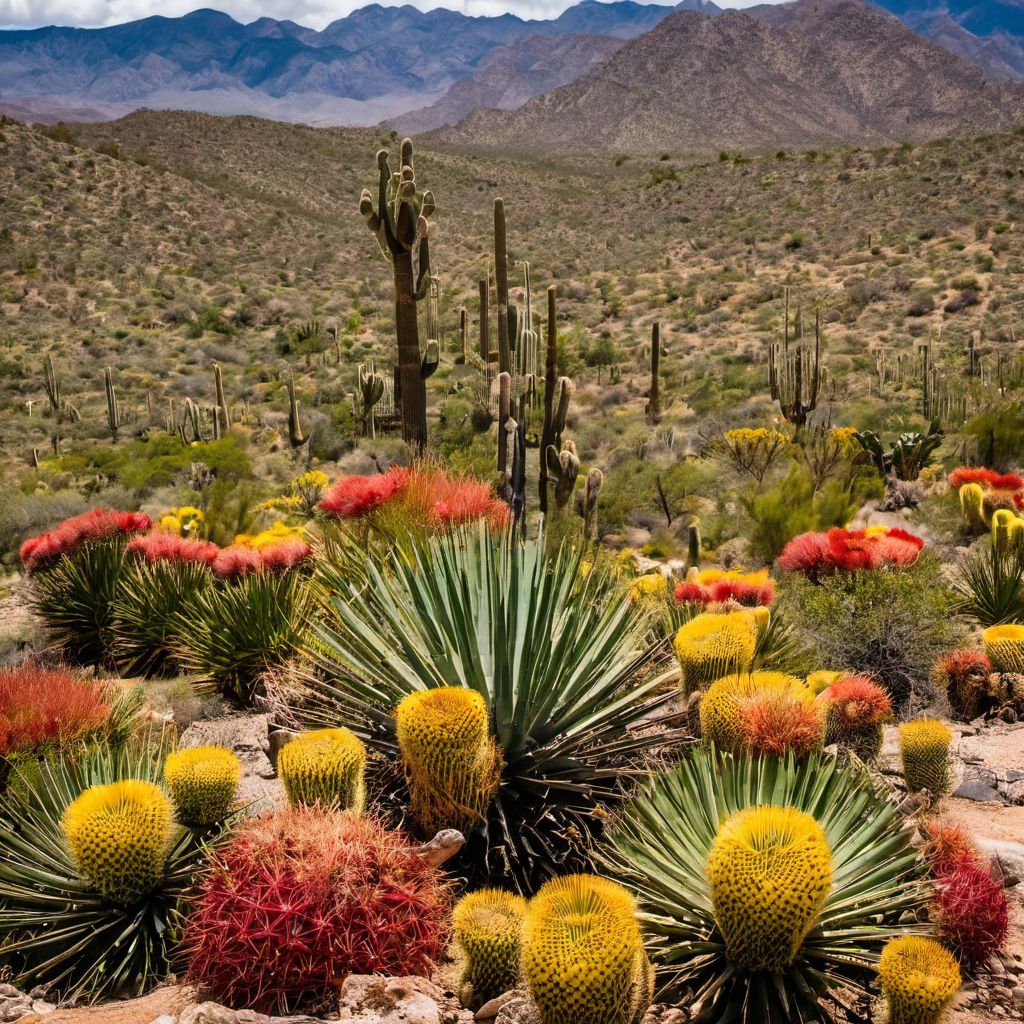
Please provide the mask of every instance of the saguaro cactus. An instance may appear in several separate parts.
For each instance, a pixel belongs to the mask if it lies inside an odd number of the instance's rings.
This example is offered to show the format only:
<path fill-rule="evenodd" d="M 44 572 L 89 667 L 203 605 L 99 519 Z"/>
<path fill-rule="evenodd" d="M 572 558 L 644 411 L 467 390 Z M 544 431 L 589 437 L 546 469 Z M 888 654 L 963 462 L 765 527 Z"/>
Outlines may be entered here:
<path fill-rule="evenodd" d="M 107 422 L 111 435 L 113 443 L 117 443 L 119 436 L 119 428 L 121 423 L 119 406 L 113 381 L 111 368 L 107 367 L 104 371 L 104 378 L 107 413 Z"/>
<path fill-rule="evenodd" d="M 309 439 L 302 431 L 300 416 L 300 405 L 296 395 L 294 377 L 294 371 L 290 370 L 287 388 L 289 404 L 288 423 L 289 441 L 292 448 L 299 448 Z"/>
<path fill-rule="evenodd" d="M 493 203 L 494 217 L 494 242 L 495 282 L 497 297 L 498 352 L 499 372 L 512 372 L 509 320 L 508 264 L 506 237 L 506 223 L 503 200 L 497 197 Z"/>
<path fill-rule="evenodd" d="M 655 425 L 661 420 L 660 389 L 659 373 L 660 369 L 661 341 L 660 336 L 660 322 L 655 321 L 652 327 L 651 352 L 651 380 L 647 412 L 647 421 L 649 425 Z"/>
<path fill-rule="evenodd" d="M 804 426 L 810 413 L 815 409 L 822 380 L 820 361 L 821 338 L 819 312 L 815 316 L 815 338 L 813 350 L 802 342 L 802 319 L 798 310 L 795 344 L 791 346 L 790 329 L 790 295 L 787 287 L 784 302 L 784 328 L 783 341 L 769 346 L 769 386 L 772 399 L 778 402 L 783 418 L 799 429 Z"/>
<path fill-rule="evenodd" d="M 214 369 L 216 403 L 217 413 L 214 414 L 219 417 L 219 426 L 225 430 L 229 429 L 231 425 L 230 413 L 224 390 L 222 372 L 220 365 L 215 362 Z"/>
<path fill-rule="evenodd" d="M 392 263 L 395 295 L 395 317 L 398 352 L 398 374 L 403 439 L 418 450 L 422 450 L 427 441 L 426 390 L 420 349 L 416 303 L 429 293 L 431 277 L 428 235 L 430 218 L 436 208 L 431 191 L 418 192 L 413 167 L 413 145 L 411 139 L 403 139 L 400 150 L 400 169 L 393 174 L 389 166 L 387 150 L 381 150 L 377 156 L 379 175 L 376 205 L 369 189 L 363 189 L 360 201 L 360 211 L 379 243 L 381 250 Z"/>

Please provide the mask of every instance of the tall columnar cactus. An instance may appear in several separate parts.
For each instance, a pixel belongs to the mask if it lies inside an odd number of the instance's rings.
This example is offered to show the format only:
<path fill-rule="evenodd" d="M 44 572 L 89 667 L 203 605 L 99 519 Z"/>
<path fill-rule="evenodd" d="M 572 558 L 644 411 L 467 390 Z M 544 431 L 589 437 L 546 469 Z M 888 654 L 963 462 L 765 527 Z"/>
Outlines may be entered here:
<path fill-rule="evenodd" d="M 646 413 L 648 425 L 656 425 L 661 419 L 660 384 L 659 378 L 661 347 L 660 322 L 655 321 L 652 328 L 650 369 L 651 377 L 649 396 Z"/>
<path fill-rule="evenodd" d="M 496 198 L 493 205 L 494 219 L 494 246 L 495 280 L 497 303 L 498 350 L 498 372 L 512 372 L 509 294 L 508 287 L 508 261 L 506 235 L 506 222 L 503 199 Z"/>
<path fill-rule="evenodd" d="M 129 905 L 153 889 L 162 878 L 171 837 L 171 805 L 161 790 L 150 782 L 126 780 L 108 785 L 94 786 L 86 790 L 67 807 L 62 819 L 62 828 L 77 869 L 106 901 L 122 905 Z"/>
<path fill-rule="evenodd" d="M 937 800 L 951 792 L 952 774 L 950 760 L 950 749 L 952 741 L 952 731 L 943 723 L 934 719 L 920 719 L 901 725 L 899 735 L 901 757 L 905 781 L 910 791 L 925 791 Z"/>
<path fill-rule="evenodd" d="M 1007 624 L 990 627 L 983 632 L 984 650 L 996 672 L 1024 674 L 1024 624 Z"/>
<path fill-rule="evenodd" d="M 632 898 L 620 885 L 605 879 L 584 875 L 572 875 L 547 882 L 528 905 L 523 936 L 523 973 L 543 1024 L 565 1024 L 577 1021 L 592 1024 L 639 1024 L 651 1001 L 653 976 L 643 945 Z"/>
<path fill-rule="evenodd" d="M 503 765 L 498 748 L 490 733 L 489 713 L 483 696 L 475 690 L 459 687 L 443 687 L 411 693 L 396 708 L 397 737 L 410 787 L 413 814 L 424 831 L 432 832 L 445 828 L 456 828 L 466 833 L 478 826 L 484 819 L 500 780 Z"/>
<path fill-rule="evenodd" d="M 702 551 L 702 547 L 699 518 L 694 517 L 687 529 L 687 565 L 691 568 L 696 568 L 700 566 Z"/>
<path fill-rule="evenodd" d="M 236 755 L 228 749 L 217 746 L 205 746 L 174 752 L 168 755 L 164 767 L 164 777 L 173 800 L 178 820 L 183 824 L 196 827 L 207 827 L 221 821 L 227 816 L 241 777 L 241 765 Z"/>
<path fill-rule="evenodd" d="M 289 406 L 288 421 L 289 443 L 294 450 L 307 443 L 308 435 L 303 434 L 300 416 L 300 404 L 296 394 L 294 375 L 294 370 L 290 369 L 287 388 Z"/>
<path fill-rule="evenodd" d="M 226 397 L 223 382 L 223 378 L 221 366 L 215 362 L 213 369 L 215 382 L 216 414 L 219 418 L 219 426 L 224 430 L 230 429 L 231 425 L 230 409 Z"/>
<path fill-rule="evenodd" d="M 720 826 L 706 865 L 715 920 L 723 936 L 728 960 L 741 969 L 755 971 L 782 971 L 794 961 L 806 935 L 816 923 L 832 887 L 832 856 L 825 832 L 813 816 L 795 808 L 765 805 L 738 811 Z"/>
<path fill-rule="evenodd" d="M 362 812 L 365 802 L 365 780 L 366 750 L 361 740 L 346 728 L 316 730 L 298 735 L 282 747 L 278 756 L 278 773 L 284 785 L 290 804 L 295 807 L 319 804 L 324 807 Z"/>
<path fill-rule="evenodd" d="M 47 396 L 51 409 L 58 418 L 62 415 L 62 399 L 60 382 L 55 372 L 52 356 L 48 353 L 44 360 L 44 384 Z"/>
<path fill-rule="evenodd" d="M 403 139 L 400 149 L 400 169 L 393 174 L 389 166 L 387 149 L 377 154 L 378 182 L 376 205 L 369 189 L 364 189 L 360 201 L 360 211 L 392 266 L 395 296 L 395 317 L 398 352 L 398 378 L 404 440 L 418 450 L 422 451 L 427 442 L 426 389 L 422 366 L 416 303 L 429 294 L 431 276 L 429 242 L 429 221 L 436 207 L 431 191 L 418 192 L 414 173 L 412 140 Z"/>
<path fill-rule="evenodd" d="M 563 442 L 561 451 L 557 453 L 553 445 L 547 448 L 547 467 L 549 475 L 553 476 L 555 483 L 554 493 L 556 508 L 559 512 L 565 509 L 574 493 L 580 465 L 574 442 L 567 440 Z"/>
<path fill-rule="evenodd" d="M 754 657 L 760 628 L 756 612 L 751 609 L 724 613 L 701 613 L 682 626 L 675 636 L 673 645 L 681 670 L 681 680 L 684 692 L 687 696 L 724 676 L 749 670 Z"/>
<path fill-rule="evenodd" d="M 557 423 L 555 419 L 556 403 L 555 391 L 558 384 L 556 300 L 556 289 L 552 284 L 547 291 L 547 314 L 545 368 L 544 409 L 540 445 L 541 456 L 540 460 L 538 484 L 540 512 L 545 515 L 548 510 L 548 485 L 549 473 L 547 452 L 550 448 L 554 449 L 556 457 L 560 447 L 560 440 L 556 435 L 561 431 L 556 431 Z"/>
<path fill-rule="evenodd" d="M 361 421 L 364 435 L 372 438 L 376 438 L 376 431 L 374 409 L 383 397 L 385 389 L 385 382 L 383 377 L 376 373 L 373 368 L 366 372 L 361 365 L 358 371 L 358 395 Z"/>
<path fill-rule="evenodd" d="M 507 491 L 509 474 L 508 469 L 509 464 L 508 455 L 510 448 L 510 433 L 515 431 L 516 424 L 511 418 L 511 375 L 506 371 L 501 371 L 498 375 L 497 455 L 497 468 L 503 494 Z M 509 427 L 511 422 L 511 432 Z"/>
<path fill-rule="evenodd" d="M 782 342 L 769 345 L 769 386 L 772 399 L 778 402 L 781 414 L 786 421 L 799 428 L 804 426 L 810 413 L 816 408 L 822 377 L 820 362 L 821 343 L 820 314 L 815 315 L 815 338 L 813 350 L 802 340 L 802 317 L 798 310 L 795 340 L 790 337 L 790 293 L 786 287 L 784 303 L 784 329 Z"/>
<path fill-rule="evenodd" d="M 474 1010 L 505 992 L 515 988 L 519 979 L 523 928 L 527 902 L 520 896 L 497 889 L 482 889 L 463 897 L 455 906 L 453 916 L 453 934 L 464 956 L 464 967 L 461 983 L 465 990 L 462 996 L 464 1003 Z"/>
<path fill-rule="evenodd" d="M 603 486 L 603 474 L 601 470 L 596 468 L 591 468 L 586 475 L 583 486 L 576 494 L 577 514 L 584 520 L 584 537 L 590 537 L 594 532 L 596 508 L 600 492 Z"/>
<path fill-rule="evenodd" d="M 105 388 L 107 424 L 111 434 L 112 440 L 116 445 L 119 437 L 119 430 L 121 423 L 121 415 L 111 370 L 108 366 L 104 371 L 104 384 Z"/>
<path fill-rule="evenodd" d="M 889 1008 L 888 1024 L 936 1024 L 960 987 L 961 977 L 959 966 L 953 956 L 939 943 L 931 938 L 915 936 L 903 936 L 892 940 L 883 948 L 878 967 L 879 980 Z"/>

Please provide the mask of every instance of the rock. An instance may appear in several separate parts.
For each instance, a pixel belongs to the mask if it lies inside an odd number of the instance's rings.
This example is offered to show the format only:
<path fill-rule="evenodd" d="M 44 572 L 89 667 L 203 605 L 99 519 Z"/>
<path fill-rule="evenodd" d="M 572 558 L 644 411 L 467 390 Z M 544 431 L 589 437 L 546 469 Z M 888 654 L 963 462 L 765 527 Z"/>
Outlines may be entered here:
<path fill-rule="evenodd" d="M 495 1024 L 541 1024 L 540 1013 L 525 990 L 517 990 L 508 994 L 510 998 L 503 1004 L 495 1019 Z"/>
<path fill-rule="evenodd" d="M 975 836 L 977 844 L 984 853 L 993 858 L 1003 877 L 1004 885 L 1009 888 L 1019 883 L 1024 877 L 1024 843 L 1000 840 L 995 840 L 982 836 Z"/>
<path fill-rule="evenodd" d="M 268 714 L 241 713 L 220 718 L 194 722 L 182 735 L 179 746 L 183 748 L 212 744 L 228 748 L 237 755 L 242 766 L 242 776 L 238 791 L 238 799 L 264 807 L 284 806 L 286 802 L 282 785 L 275 777 L 275 770 L 269 758 L 270 746 L 270 719 Z"/>
<path fill-rule="evenodd" d="M 454 997 L 427 979 L 415 976 L 400 978 L 354 975 L 346 979 L 340 990 L 338 1019 L 356 1024 L 470 1024 L 473 1020 L 473 1013 L 460 1007 Z"/>
<path fill-rule="evenodd" d="M 1019 1010 L 1024 1011 L 1024 986 L 1016 986 L 1011 993 L 1012 1005 Z"/>
<path fill-rule="evenodd" d="M 164 1014 L 154 1019 L 150 1024 L 325 1024 L 321 1019 L 304 1015 L 273 1017 L 251 1010 L 234 1010 L 214 1002 L 208 1001 L 189 1005 L 177 1015 Z"/>
<path fill-rule="evenodd" d="M 980 780 L 968 780 L 961 783 L 953 795 L 960 798 L 981 802 L 1002 802 L 1002 798 L 997 790 L 990 785 Z"/>
<path fill-rule="evenodd" d="M 14 986 L 9 984 L 0 984 L 0 1021 L 5 1023 L 17 1021 L 30 1014 L 42 1016 L 50 1013 L 55 1009 L 53 1005 L 40 999 L 34 998 L 32 994 L 23 993 Z"/>

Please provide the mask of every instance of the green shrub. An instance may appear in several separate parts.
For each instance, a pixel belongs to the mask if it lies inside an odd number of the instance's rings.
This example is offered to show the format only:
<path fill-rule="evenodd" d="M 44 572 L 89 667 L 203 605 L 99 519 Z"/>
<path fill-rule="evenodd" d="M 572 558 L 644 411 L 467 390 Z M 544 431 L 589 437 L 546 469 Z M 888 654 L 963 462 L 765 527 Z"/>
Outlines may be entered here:
<path fill-rule="evenodd" d="M 940 655 L 957 645 L 963 635 L 963 625 L 955 616 L 956 597 L 943 579 L 940 561 L 926 550 L 912 566 L 896 570 L 866 570 L 838 573 L 815 585 L 793 573 L 786 576 L 780 598 L 782 610 L 809 649 L 816 653 L 820 667 L 873 676 L 888 692 L 896 709 L 906 711 L 913 695 L 931 696 L 930 671 Z"/>

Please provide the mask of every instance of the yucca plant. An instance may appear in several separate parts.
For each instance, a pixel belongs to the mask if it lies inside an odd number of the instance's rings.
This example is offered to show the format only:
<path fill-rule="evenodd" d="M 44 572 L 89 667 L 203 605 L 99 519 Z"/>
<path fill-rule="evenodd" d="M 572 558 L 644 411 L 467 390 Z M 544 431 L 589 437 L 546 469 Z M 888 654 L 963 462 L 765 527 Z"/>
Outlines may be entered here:
<path fill-rule="evenodd" d="M 700 1007 L 696 1020 L 709 1023 L 783 1024 L 832 1021 L 821 1001 L 827 994 L 835 1005 L 836 991 L 864 991 L 885 941 L 896 935 L 924 931 L 912 921 L 927 899 L 927 887 L 915 875 L 915 854 L 895 807 L 863 770 L 817 754 L 799 764 L 791 758 L 741 759 L 702 748 L 691 751 L 673 770 L 654 781 L 624 807 L 609 834 L 608 866 L 634 890 L 640 902 L 650 955 L 659 973 L 660 998 L 686 998 Z M 760 970 L 742 966 L 728 955 L 726 937 L 716 918 L 715 896 L 707 867 L 723 824 L 747 809 L 791 808 L 810 816 L 822 829 L 831 854 L 831 882 L 827 896 L 802 939 L 796 933 L 795 956 L 782 967 Z M 734 895 L 763 904 L 763 914 L 776 914 L 787 905 L 788 892 L 780 891 L 766 901 L 770 888 Z M 752 950 L 760 923 L 750 919 Z M 784 875 L 779 884 L 803 884 Z M 766 855 L 762 867 L 770 870 L 774 859 Z M 738 937 L 730 932 L 729 941 L 735 952 Z"/>
<path fill-rule="evenodd" d="M 67 808 L 87 789 L 130 779 L 159 785 L 169 741 L 160 737 L 123 747 L 98 746 L 76 756 L 23 765 L 16 770 L 0 803 L 0 958 L 15 983 L 24 989 L 43 984 L 63 999 L 82 998 L 90 1001 L 113 995 L 136 996 L 166 976 L 179 932 L 178 912 L 183 896 L 206 861 L 207 853 L 226 837 L 226 829 L 213 829 L 202 834 L 176 827 L 172 833 L 160 881 L 148 892 L 126 904 L 105 899 L 77 868 L 62 825 Z"/>
<path fill-rule="evenodd" d="M 986 538 L 960 560 L 954 579 L 954 586 L 960 598 L 960 610 L 985 627 L 1024 620 L 1024 545 L 1018 544 L 1002 547 Z"/>
<path fill-rule="evenodd" d="M 313 630 L 308 652 L 316 668 L 305 681 L 306 692 L 281 696 L 301 718 L 314 725 L 346 725 L 394 762 L 399 758 L 394 712 L 406 695 L 437 687 L 465 686 L 482 694 L 504 768 L 490 808 L 468 843 L 467 869 L 530 890 L 557 871 L 585 865 L 606 805 L 621 799 L 624 786 L 642 770 L 641 757 L 653 743 L 632 730 L 673 697 L 656 679 L 642 680 L 642 671 L 661 647 L 646 643 L 650 619 L 600 572 L 580 573 L 582 552 L 566 549 L 546 558 L 544 537 L 522 544 L 483 528 L 440 536 L 418 545 L 413 560 L 396 551 L 382 567 L 368 560 L 362 578 L 322 563 L 319 579 L 329 611 Z M 665 745 L 677 738 L 671 730 L 658 738 Z"/>
<path fill-rule="evenodd" d="M 176 658 L 184 668 L 243 706 L 250 706 L 262 687 L 264 674 L 285 661 L 294 653 L 303 635 L 305 616 L 309 605 L 306 576 L 296 571 L 274 572 L 257 570 L 234 582 L 220 584 L 198 591 L 193 602 L 176 613 L 172 630 L 179 638 Z"/>
<path fill-rule="evenodd" d="M 182 639 L 180 631 L 190 620 L 190 614 L 201 594 L 213 587 L 213 578 L 208 565 L 203 562 L 133 560 L 125 564 L 113 604 L 113 657 L 120 669 L 128 675 L 155 676 L 173 674 L 179 669 L 176 655 L 180 648 Z"/>

